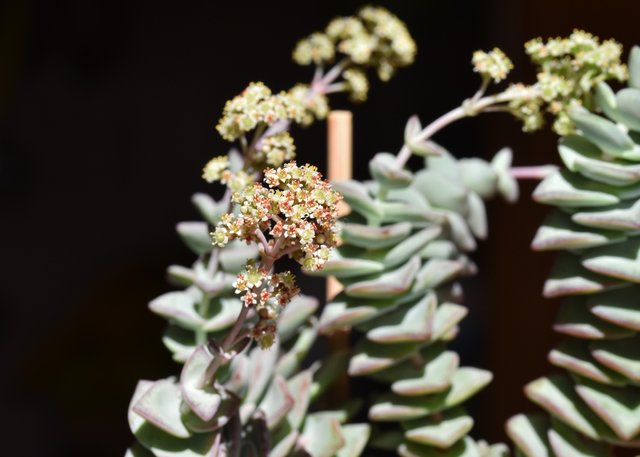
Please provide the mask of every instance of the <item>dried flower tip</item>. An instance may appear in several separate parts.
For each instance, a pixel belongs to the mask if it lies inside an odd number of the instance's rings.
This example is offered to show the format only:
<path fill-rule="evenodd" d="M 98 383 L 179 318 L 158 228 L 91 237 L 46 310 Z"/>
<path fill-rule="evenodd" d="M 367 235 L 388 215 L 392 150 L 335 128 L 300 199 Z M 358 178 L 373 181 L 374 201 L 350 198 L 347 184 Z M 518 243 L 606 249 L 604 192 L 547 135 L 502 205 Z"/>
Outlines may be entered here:
<path fill-rule="evenodd" d="M 499 48 L 495 48 L 488 53 L 480 50 L 474 52 L 472 59 L 475 72 L 479 73 L 484 77 L 493 79 L 494 82 L 497 83 L 505 79 L 510 71 L 513 67 L 513 63 L 509 59 Z"/>

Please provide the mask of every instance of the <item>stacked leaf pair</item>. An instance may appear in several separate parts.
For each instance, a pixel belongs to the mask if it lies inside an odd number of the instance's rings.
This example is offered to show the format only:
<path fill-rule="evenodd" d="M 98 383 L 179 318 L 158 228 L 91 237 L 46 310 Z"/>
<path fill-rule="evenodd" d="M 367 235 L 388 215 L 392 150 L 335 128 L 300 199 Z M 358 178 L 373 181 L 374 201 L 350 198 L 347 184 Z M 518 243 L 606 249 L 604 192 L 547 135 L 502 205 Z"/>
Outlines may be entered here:
<path fill-rule="evenodd" d="M 567 372 L 534 380 L 525 388 L 527 396 L 550 413 L 551 417 L 539 415 L 519 415 L 509 421 L 507 428 L 520 453 L 528 456 L 611 455 L 611 445 L 640 448 L 640 286 L 640 136 L 640 48 L 636 47 L 631 51 L 629 86 L 616 93 L 604 82 L 598 83 L 595 99 L 601 115 L 580 110 L 570 113 L 578 132 L 562 139 L 559 146 L 560 156 L 566 168 L 542 181 L 533 195 L 537 201 L 557 207 L 538 231 L 532 245 L 535 250 L 562 250 L 550 278 L 545 283 L 544 294 L 548 297 L 567 296 L 560 309 L 554 329 L 568 337 L 549 353 L 549 361 Z"/>

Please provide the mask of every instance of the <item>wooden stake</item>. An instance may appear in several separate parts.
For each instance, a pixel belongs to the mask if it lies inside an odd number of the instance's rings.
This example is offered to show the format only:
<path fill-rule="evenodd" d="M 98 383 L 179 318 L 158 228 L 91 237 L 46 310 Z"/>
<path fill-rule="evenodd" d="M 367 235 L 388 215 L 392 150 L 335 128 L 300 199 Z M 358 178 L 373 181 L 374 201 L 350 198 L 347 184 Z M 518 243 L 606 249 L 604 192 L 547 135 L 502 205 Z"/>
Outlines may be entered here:
<path fill-rule="evenodd" d="M 328 146 L 327 155 L 327 159 L 328 181 L 334 181 L 352 179 L 352 113 L 349 111 L 330 111 L 328 118 L 328 123 L 327 142 Z M 326 296 L 328 301 L 334 298 L 343 288 L 334 277 L 327 278 L 327 287 Z M 340 203 L 339 210 L 340 217 L 348 214 L 350 210 L 344 201 Z"/>
<path fill-rule="evenodd" d="M 331 111 L 328 117 L 328 130 L 327 137 L 328 151 L 327 159 L 328 181 L 334 181 L 352 179 L 352 113 L 348 111 Z M 349 399 L 349 379 L 346 373 L 337 379 L 332 390 L 328 401 L 332 407 L 338 406 Z M 334 332 L 329 338 L 329 347 L 332 354 L 348 347 L 349 337 L 348 330 Z M 326 298 L 328 303 L 342 290 L 342 286 L 335 277 L 328 277 L 326 285 Z M 339 208 L 340 217 L 347 214 L 351 211 L 346 203 L 342 202 Z"/>

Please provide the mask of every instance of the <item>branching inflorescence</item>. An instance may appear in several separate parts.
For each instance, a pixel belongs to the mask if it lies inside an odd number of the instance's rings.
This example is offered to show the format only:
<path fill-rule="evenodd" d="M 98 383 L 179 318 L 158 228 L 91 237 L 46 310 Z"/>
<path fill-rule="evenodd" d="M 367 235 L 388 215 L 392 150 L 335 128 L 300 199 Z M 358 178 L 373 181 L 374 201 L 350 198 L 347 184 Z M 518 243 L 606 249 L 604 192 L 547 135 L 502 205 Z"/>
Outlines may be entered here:
<path fill-rule="evenodd" d="M 637 272 L 638 190 L 639 128 L 640 52 L 634 50 L 630 88 L 614 94 L 605 81 L 627 79 L 627 67 L 620 62 L 621 45 L 576 30 L 567 39 L 532 40 L 524 47 L 539 70 L 535 84 L 514 84 L 487 96 L 487 89 L 506 80 L 513 65 L 501 50 L 477 51 L 472 58 L 473 70 L 481 76 L 479 91 L 423 128 L 417 116 L 409 118 L 398 154 L 378 153 L 368 162 L 372 181 L 327 184 L 314 166 L 295 164 L 296 147 L 289 130 L 293 124 L 307 125 L 329 114 L 328 94 L 344 91 L 355 101 L 365 101 L 370 86 L 365 72 L 372 68 L 383 82 L 414 61 L 417 48 L 404 23 L 383 8 L 365 7 L 352 17 L 337 18 L 296 45 L 292 56 L 299 65 L 315 65 L 313 80 L 276 94 L 256 81 L 225 105 L 217 130 L 225 140 L 238 143 L 227 154 L 212 158 L 203 169 L 203 179 L 227 187 L 219 202 L 202 193 L 192 198 L 205 221 L 178 224 L 178 232 L 198 257 L 191 267 L 170 266 L 170 278 L 186 289 L 165 294 L 149 303 L 152 311 L 170 320 L 163 342 L 183 366 L 179 377 L 139 382 L 130 406 L 129 423 L 138 441 L 127 453 L 131 457 L 268 456 L 355 457 L 376 448 L 409 457 L 438 455 L 497 456 L 508 452 L 504 444 L 491 445 L 468 436 L 474 422 L 461 405 L 493 378 L 487 370 L 459 366 L 459 356 L 446 348 L 465 313 L 459 279 L 477 271 L 468 255 L 488 233 L 484 201 L 499 194 L 512 203 L 518 196 L 517 178 L 543 179 L 535 198 L 560 207 L 534 239 L 536 249 L 570 249 L 545 287 L 547 295 L 597 294 L 564 307 L 556 329 L 575 337 L 550 353 L 551 362 L 570 371 L 572 376 L 543 378 L 526 387 L 528 395 L 558 419 L 519 416 L 509 422 L 509 432 L 520 452 L 530 457 L 554 455 L 599 455 L 609 451 L 599 442 L 636 446 L 640 429 L 640 416 L 624 402 L 638 402 L 638 353 L 621 344 L 621 338 L 635 338 L 640 326 L 634 303 Z M 440 130 L 459 119 L 493 111 L 506 111 L 522 121 L 525 132 L 542 128 L 544 111 L 554 116 L 553 130 L 565 136 L 559 151 L 569 171 L 546 166 L 514 168 L 510 149 L 500 150 L 491 162 L 473 158 L 458 160 L 432 139 Z M 315 317 L 317 301 L 299 294 L 293 272 L 278 270 L 283 257 L 293 258 L 308 273 L 338 276 L 344 289 Z M 335 410 L 310 412 L 311 403 L 343 372 L 373 380 L 370 391 Z M 303 363 L 317 336 L 352 328 L 355 346 L 313 363 Z M 344 196 L 352 211 L 337 224 L 337 205 Z M 424 168 L 413 172 L 405 166 L 412 155 L 424 157 Z M 348 423 L 363 403 L 370 423 Z M 600 108 L 613 122 L 585 112 Z"/>

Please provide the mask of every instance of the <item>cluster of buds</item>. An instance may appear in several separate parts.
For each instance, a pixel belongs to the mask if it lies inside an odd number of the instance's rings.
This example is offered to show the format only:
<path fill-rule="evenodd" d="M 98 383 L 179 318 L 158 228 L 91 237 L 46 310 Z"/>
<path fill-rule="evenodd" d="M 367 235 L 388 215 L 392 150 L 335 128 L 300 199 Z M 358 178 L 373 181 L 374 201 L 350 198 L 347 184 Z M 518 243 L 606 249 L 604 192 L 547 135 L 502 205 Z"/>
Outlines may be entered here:
<path fill-rule="evenodd" d="M 583 31 L 576 30 L 567 38 L 554 38 L 545 42 L 538 38 L 525 43 L 526 52 L 540 69 L 534 87 L 539 94 L 539 104 L 555 117 L 553 128 L 558 134 L 565 135 L 571 133 L 574 127 L 569 118 L 569 111 L 575 107 L 584 105 L 590 108 L 592 90 L 598 82 L 614 79 L 623 82 L 627 77 L 627 69 L 620 59 L 622 52 L 622 46 L 613 40 L 600 41 L 597 37 Z"/>
<path fill-rule="evenodd" d="M 254 309 L 258 319 L 252 330 L 252 336 L 262 348 L 269 348 L 273 343 L 277 329 L 277 319 L 281 310 L 290 302 L 293 297 L 300 292 L 296 285 L 294 275 L 289 271 L 278 273 L 272 273 L 262 266 L 258 266 L 253 262 L 248 262 L 244 270 L 238 274 L 233 285 L 236 294 L 242 294 L 241 299 L 246 307 Z"/>
<path fill-rule="evenodd" d="M 230 169 L 230 162 L 227 155 L 215 157 L 208 162 L 203 169 L 202 178 L 210 183 L 218 181 L 225 185 L 227 185 L 232 192 L 238 192 L 253 183 L 254 179 L 253 176 L 240 169 L 234 173 Z"/>
<path fill-rule="evenodd" d="M 212 234 L 213 244 L 223 246 L 231 240 L 240 239 L 248 243 L 259 243 L 262 255 L 273 261 L 287 254 L 297 261 L 307 270 L 316 270 L 321 268 L 329 257 L 331 248 L 336 245 L 336 234 L 337 204 L 342 198 L 322 177 L 315 167 L 309 165 L 297 166 L 293 161 L 278 169 L 266 169 L 264 175 L 265 188 L 260 182 L 232 194 L 232 201 L 238 205 L 240 211 L 236 214 L 225 214 Z"/>
<path fill-rule="evenodd" d="M 370 67 L 375 69 L 380 79 L 386 81 L 392 77 L 397 69 L 413 63 L 417 49 L 414 41 L 403 22 L 384 8 L 367 6 L 363 8 L 354 16 L 337 18 L 331 21 L 323 32 L 317 32 L 304 39 L 299 41 L 293 52 L 293 58 L 298 64 L 305 65 L 314 64 L 321 67 L 333 61 L 337 52 L 347 57 L 351 69 Z M 350 91 L 352 100 L 361 101 L 365 99 L 369 84 L 363 71 L 345 73 L 345 89 Z"/>
<path fill-rule="evenodd" d="M 329 109 L 329 104 L 327 96 L 323 93 L 316 90 L 312 90 L 307 84 L 297 84 L 289 90 L 288 94 L 292 102 L 297 104 L 302 114 L 299 123 L 304 126 L 312 124 L 315 119 L 322 120 L 328 115 Z"/>
<path fill-rule="evenodd" d="M 498 83 L 506 78 L 511 69 L 513 69 L 513 65 L 510 59 L 505 55 L 503 51 L 498 48 L 494 48 L 493 50 L 486 52 L 479 50 L 474 52 L 472 59 L 472 63 L 474 67 L 474 71 L 480 74 L 483 78 L 492 79 L 494 83 Z"/>
<path fill-rule="evenodd" d="M 295 146 L 292 136 L 286 131 L 265 137 L 258 142 L 253 153 L 252 162 L 259 165 L 260 170 L 265 165 L 276 168 L 281 166 L 285 163 L 295 158 Z"/>
<path fill-rule="evenodd" d="M 228 101 L 224 107 L 223 114 L 216 128 L 222 137 L 229 141 L 234 141 L 245 133 L 254 129 L 260 124 L 271 125 L 278 121 L 287 120 L 301 121 L 303 113 L 300 104 L 293 101 L 287 93 L 273 94 L 267 86 L 260 82 L 252 83 L 239 95 Z"/>

